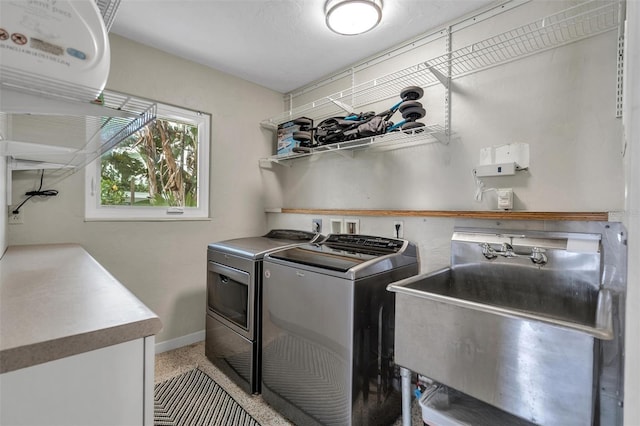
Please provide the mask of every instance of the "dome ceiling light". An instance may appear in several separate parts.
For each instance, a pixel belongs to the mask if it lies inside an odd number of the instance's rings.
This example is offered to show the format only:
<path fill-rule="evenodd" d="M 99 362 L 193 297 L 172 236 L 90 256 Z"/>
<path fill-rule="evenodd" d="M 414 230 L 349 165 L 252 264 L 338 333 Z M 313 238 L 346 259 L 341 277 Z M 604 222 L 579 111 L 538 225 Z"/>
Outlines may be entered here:
<path fill-rule="evenodd" d="M 375 27 L 380 21 L 382 17 L 382 0 L 327 0 L 325 5 L 326 25 L 333 31 L 342 35 L 355 35 L 367 32 Z"/>

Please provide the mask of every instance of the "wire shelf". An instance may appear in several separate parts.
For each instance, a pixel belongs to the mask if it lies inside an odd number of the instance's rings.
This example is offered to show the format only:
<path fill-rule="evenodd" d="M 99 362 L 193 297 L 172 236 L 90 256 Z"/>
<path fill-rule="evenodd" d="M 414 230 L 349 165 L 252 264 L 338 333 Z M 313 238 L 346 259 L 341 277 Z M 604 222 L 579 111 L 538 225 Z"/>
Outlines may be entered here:
<path fill-rule="evenodd" d="M 22 128 L 17 136 L 7 136 L 0 151 L 0 155 L 10 157 L 10 167 L 14 170 L 49 169 L 47 176 L 57 182 L 79 170 L 133 134 L 156 118 L 156 104 L 150 101 L 106 90 L 103 94 L 103 105 L 86 104 L 86 112 L 80 104 L 76 114 L 68 115 L 36 114 L 1 114 L 10 116 L 14 123 L 15 132 Z M 70 135 L 68 144 L 63 146 L 46 143 L 52 135 Z"/>
<path fill-rule="evenodd" d="M 292 160 L 330 152 L 348 155 L 353 151 L 366 149 L 369 150 L 389 150 L 402 148 L 436 142 L 441 142 L 446 139 L 444 127 L 439 125 L 430 125 L 416 129 L 405 131 L 395 131 L 380 135 L 326 145 L 310 149 L 309 152 L 291 152 L 286 154 L 274 155 L 265 159 L 261 160 L 261 164 L 268 163 L 278 163 L 285 164 Z"/>
<path fill-rule="evenodd" d="M 571 8 L 559 13 L 454 51 L 451 54 L 451 58 L 446 54 L 427 62 L 437 71 L 446 74 L 449 63 L 451 63 L 451 77 L 455 78 L 544 51 L 578 41 L 617 28 L 619 16 L 619 3 L 593 0 Z"/>
<path fill-rule="evenodd" d="M 361 112 L 361 108 L 379 101 L 396 97 L 400 100 L 399 96 L 402 89 L 411 85 L 425 88 L 439 83 L 439 81 L 430 70 L 429 66 L 425 62 L 410 67 L 355 86 L 319 99 L 312 102 L 285 112 L 264 122 L 265 126 L 281 124 L 299 117 L 307 117 L 319 122 L 330 117 Z M 351 107 L 346 110 L 343 106 Z"/>
<path fill-rule="evenodd" d="M 133 134 L 156 118 L 156 106 L 154 102 L 92 87 L 69 83 L 1 64 L 0 69 L 2 76 L 0 83 L 3 101 L 1 106 L 0 119 L 5 120 L 9 117 L 17 125 L 11 127 L 24 129 L 18 136 L 0 135 L 0 139 L 6 139 L 0 146 L 0 156 L 8 157 L 10 170 L 49 169 L 48 177 L 59 181 L 79 170 Z M 108 32 L 112 24 L 121 0 L 95 0 Z M 62 146 L 51 143 L 52 135 L 61 135 L 67 144 Z"/>
<path fill-rule="evenodd" d="M 78 84 L 64 82 L 54 78 L 49 78 L 40 74 L 28 72 L 5 64 L 0 64 L 0 71 L 2 78 L 0 81 L 0 88 L 42 97 L 49 99 L 61 100 L 69 102 L 87 102 L 96 99 L 100 93 L 101 89 Z M 3 109 L 11 107 L 3 104 Z"/>
<path fill-rule="evenodd" d="M 307 104 L 297 107 L 264 121 L 264 126 L 274 126 L 304 116 L 318 122 L 329 117 L 348 114 L 341 105 L 350 106 L 352 112 L 360 112 L 368 105 L 398 96 L 404 87 L 414 85 L 424 88 L 445 83 L 438 78 L 438 74 L 446 79 L 459 77 L 550 49 L 558 47 L 612 30 L 618 27 L 620 2 L 616 1 L 591 0 L 558 13 L 451 52 L 387 75 L 362 83 Z M 449 65 L 452 71 L 449 76 Z"/>
<path fill-rule="evenodd" d="M 95 0 L 96 3 L 100 11 L 104 21 L 106 30 L 109 31 L 112 25 L 120 3 L 120 0 Z"/>

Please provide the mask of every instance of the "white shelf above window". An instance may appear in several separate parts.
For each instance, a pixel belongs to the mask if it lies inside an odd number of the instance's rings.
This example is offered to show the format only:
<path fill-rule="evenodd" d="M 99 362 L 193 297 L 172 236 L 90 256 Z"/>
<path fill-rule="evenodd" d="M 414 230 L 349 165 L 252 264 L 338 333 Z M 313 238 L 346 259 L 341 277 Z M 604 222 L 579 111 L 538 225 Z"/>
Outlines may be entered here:
<path fill-rule="evenodd" d="M 354 86 L 289 110 L 263 121 L 262 126 L 271 128 L 299 117 L 312 118 L 316 124 L 327 118 L 365 110 L 367 106 L 398 96 L 403 88 L 414 85 L 424 88 L 441 84 L 450 92 L 450 80 L 458 78 L 480 71 L 616 29 L 620 23 L 621 2 L 592 0 L 495 36 L 452 51 L 412 66 Z M 333 149 L 328 146 L 324 146 L 315 149 L 310 153 L 271 157 L 261 160 L 261 164 L 304 157 Z M 449 135 L 449 114 L 445 113 L 445 124 L 440 126 Z M 411 135 L 419 140 L 432 133 L 428 131 L 422 134 Z M 365 138 L 362 143 L 352 141 L 359 147 L 366 144 L 370 138 Z M 451 94 L 446 93 L 445 111 Z M 345 111 L 345 104 L 351 111 Z M 429 130 L 435 125 L 428 125 Z"/>

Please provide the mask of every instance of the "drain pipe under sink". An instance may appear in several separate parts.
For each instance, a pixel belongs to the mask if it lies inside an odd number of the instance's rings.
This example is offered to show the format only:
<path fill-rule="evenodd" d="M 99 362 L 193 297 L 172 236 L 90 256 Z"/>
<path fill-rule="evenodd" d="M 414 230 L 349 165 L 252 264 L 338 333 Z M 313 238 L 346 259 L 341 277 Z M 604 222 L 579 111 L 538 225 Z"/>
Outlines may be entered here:
<path fill-rule="evenodd" d="M 411 426 L 411 371 L 403 367 L 400 367 L 401 381 L 402 403 L 402 426 Z"/>

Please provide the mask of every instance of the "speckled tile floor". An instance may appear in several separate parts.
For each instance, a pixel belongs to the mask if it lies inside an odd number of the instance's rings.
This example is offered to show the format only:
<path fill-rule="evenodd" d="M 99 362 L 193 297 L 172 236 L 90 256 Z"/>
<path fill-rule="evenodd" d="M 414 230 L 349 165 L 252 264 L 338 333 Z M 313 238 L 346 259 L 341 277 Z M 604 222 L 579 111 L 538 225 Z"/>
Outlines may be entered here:
<path fill-rule="evenodd" d="M 260 395 L 249 395 L 241 389 L 207 359 L 204 353 L 204 341 L 156 355 L 155 360 L 155 382 L 157 383 L 198 367 L 212 378 L 224 389 L 253 417 L 263 426 L 286 426 L 294 425 L 265 403 Z M 412 406 L 412 426 L 422 425 L 420 407 L 415 400 Z M 402 426 L 401 417 L 391 426 Z"/>

